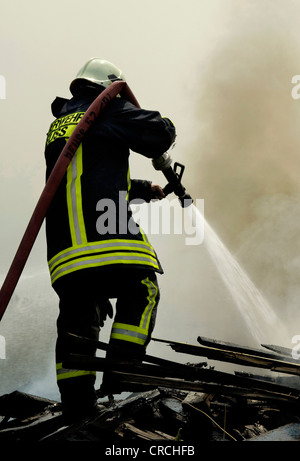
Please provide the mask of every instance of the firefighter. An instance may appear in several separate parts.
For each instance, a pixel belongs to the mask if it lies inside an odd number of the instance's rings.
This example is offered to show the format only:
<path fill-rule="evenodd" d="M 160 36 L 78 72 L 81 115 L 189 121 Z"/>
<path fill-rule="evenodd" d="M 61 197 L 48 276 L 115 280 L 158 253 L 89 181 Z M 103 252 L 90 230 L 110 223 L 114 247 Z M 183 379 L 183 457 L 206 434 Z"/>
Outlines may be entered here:
<path fill-rule="evenodd" d="M 140 198 L 147 202 L 165 197 L 161 187 L 146 180 L 135 180 L 130 178 L 129 163 L 130 150 L 151 159 L 159 170 L 161 163 L 168 161 L 166 152 L 175 141 L 175 128 L 171 120 L 162 117 L 159 112 L 139 108 L 118 94 L 106 107 L 88 131 L 71 162 L 47 213 L 46 222 L 47 256 L 52 286 L 59 298 L 59 313 L 57 321 L 56 359 L 57 381 L 64 413 L 88 414 L 96 409 L 95 373 L 91 371 L 63 369 L 63 361 L 71 354 L 95 355 L 95 349 L 89 345 L 81 344 L 70 337 L 69 333 L 97 340 L 107 315 L 113 319 L 113 310 L 110 300 L 115 298 L 115 316 L 113 320 L 109 344 L 119 348 L 108 356 L 130 360 L 133 353 L 136 360 L 141 360 L 151 337 L 160 295 L 156 274 L 163 271 L 154 249 L 142 229 L 133 220 L 129 201 Z M 45 149 L 46 174 L 48 178 L 65 144 L 84 113 L 93 101 L 108 85 L 117 80 L 126 81 L 122 71 L 110 62 L 97 58 L 92 58 L 82 67 L 70 85 L 71 99 L 57 97 L 50 108 L 55 119 L 48 130 Z M 121 392 L 120 384 L 109 374 L 103 374 L 102 394 Z"/>

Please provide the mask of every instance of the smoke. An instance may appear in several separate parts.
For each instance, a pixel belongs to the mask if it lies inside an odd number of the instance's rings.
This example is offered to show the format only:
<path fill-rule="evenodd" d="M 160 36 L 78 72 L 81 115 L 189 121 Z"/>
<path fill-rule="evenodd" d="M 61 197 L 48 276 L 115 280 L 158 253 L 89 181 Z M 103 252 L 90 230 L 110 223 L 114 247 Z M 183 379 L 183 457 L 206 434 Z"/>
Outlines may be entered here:
<path fill-rule="evenodd" d="M 197 134 L 195 144 L 190 151 L 190 158 L 196 174 L 189 179 L 192 189 L 192 195 L 205 198 L 205 217 L 229 248 L 238 258 L 256 284 L 268 297 L 272 304 L 287 322 L 295 321 L 297 298 L 299 291 L 297 280 L 299 276 L 299 221 L 300 203 L 299 160 L 300 140 L 299 131 L 300 105 L 291 96 L 293 74 L 298 74 L 300 53 L 294 30 L 293 15 L 297 15 L 298 8 L 294 2 L 285 3 L 267 2 L 243 2 L 244 7 L 238 8 L 238 2 L 234 2 L 221 40 L 216 43 L 207 61 L 202 63 L 199 70 L 199 89 L 197 97 L 196 122 Z"/>
<path fill-rule="evenodd" d="M 31 393 L 38 392 L 38 395 L 53 398 L 57 395 L 55 375 L 55 361 L 56 319 L 58 313 L 57 298 L 54 292 L 49 290 L 49 274 L 42 268 L 37 272 L 33 272 L 29 275 L 24 273 L 21 277 L 17 287 L 13 295 L 8 308 L 1 321 L 1 335 L 5 338 L 6 352 L 6 358 L 0 361 L 1 372 L 0 387 L 0 395 L 18 390 Z M 0 273 L 1 287 L 5 276 Z"/>
<path fill-rule="evenodd" d="M 248 272 L 252 274 L 252 278 L 261 288 L 280 317 L 288 327 L 291 338 L 299 333 L 299 297 L 300 293 L 299 282 L 300 258 L 300 243 L 299 239 L 300 231 L 300 193 L 293 194 L 278 194 L 263 197 L 252 204 L 255 220 L 242 232 L 243 244 L 240 250 L 239 256 L 247 264 Z"/>

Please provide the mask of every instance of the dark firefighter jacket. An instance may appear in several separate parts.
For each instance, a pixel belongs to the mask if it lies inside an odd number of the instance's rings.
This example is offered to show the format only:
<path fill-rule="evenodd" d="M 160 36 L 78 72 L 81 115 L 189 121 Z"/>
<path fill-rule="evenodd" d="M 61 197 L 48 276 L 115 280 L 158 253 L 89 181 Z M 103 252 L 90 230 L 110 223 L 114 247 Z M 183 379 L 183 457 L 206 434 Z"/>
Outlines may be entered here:
<path fill-rule="evenodd" d="M 134 223 L 128 202 L 136 197 L 150 202 L 150 181 L 130 180 L 129 163 L 130 150 L 150 158 L 158 157 L 168 150 L 175 138 L 175 127 L 169 119 L 161 117 L 159 112 L 140 109 L 121 97 L 116 97 L 107 106 L 88 131 L 71 162 L 47 213 L 46 220 L 47 255 L 52 284 L 65 275 L 81 269 L 114 267 L 151 269 L 158 272 L 163 272 L 155 252 L 141 228 Z M 95 97 L 74 97 L 68 101 L 58 97 L 52 104 L 52 113 L 56 118 L 49 128 L 45 147 L 46 175 L 47 179 L 64 146 L 80 119 Z"/>

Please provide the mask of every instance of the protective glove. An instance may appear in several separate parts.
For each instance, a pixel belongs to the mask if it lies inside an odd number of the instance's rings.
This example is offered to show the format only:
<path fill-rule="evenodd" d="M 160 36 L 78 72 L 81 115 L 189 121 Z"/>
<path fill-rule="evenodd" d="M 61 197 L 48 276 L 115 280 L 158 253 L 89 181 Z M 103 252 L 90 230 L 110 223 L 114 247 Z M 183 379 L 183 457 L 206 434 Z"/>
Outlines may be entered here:
<path fill-rule="evenodd" d="M 168 153 L 168 152 L 163 153 L 160 157 L 152 159 L 152 163 L 154 168 L 157 170 L 163 170 L 167 169 L 171 166 L 172 160 L 171 156 Z"/>
<path fill-rule="evenodd" d="M 151 199 L 154 200 L 160 200 L 164 198 L 165 198 L 165 194 L 161 186 L 155 184 L 151 184 Z"/>
<path fill-rule="evenodd" d="M 103 327 L 105 322 L 107 318 L 107 316 L 112 319 L 113 315 L 113 308 L 109 300 L 107 299 L 108 300 L 103 300 L 100 304 L 99 302 L 100 312 L 100 327 Z"/>

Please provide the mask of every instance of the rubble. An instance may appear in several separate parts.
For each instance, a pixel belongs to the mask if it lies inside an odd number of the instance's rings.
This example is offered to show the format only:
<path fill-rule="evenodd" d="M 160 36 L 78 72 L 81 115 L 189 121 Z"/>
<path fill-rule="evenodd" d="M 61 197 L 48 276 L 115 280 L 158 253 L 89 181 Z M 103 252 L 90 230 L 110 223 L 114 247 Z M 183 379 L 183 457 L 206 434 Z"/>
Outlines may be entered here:
<path fill-rule="evenodd" d="M 182 364 L 148 356 L 142 365 L 112 362 L 99 358 L 89 359 L 79 356 L 70 357 L 69 366 L 77 365 L 102 371 L 108 368 L 113 369 L 121 382 L 140 386 L 140 391 L 122 399 L 108 398 L 100 401 L 100 412 L 95 416 L 67 424 L 62 415 L 60 403 L 30 395 L 17 392 L 0 397 L 0 441 L 98 441 L 114 450 L 126 443 L 178 444 L 197 447 L 204 442 L 220 441 L 235 442 L 260 441 L 300 441 L 300 392 L 298 383 L 300 366 L 286 351 L 247 350 L 234 345 L 198 338 L 199 346 L 169 342 L 170 346 L 178 351 L 191 351 L 192 355 L 209 356 L 222 361 L 227 360 L 246 363 L 252 368 L 256 362 L 259 368 L 279 369 L 288 376 L 285 381 L 265 377 L 248 373 L 226 373 L 214 370 L 204 362 L 196 364 Z M 98 342 L 98 347 L 102 348 L 107 347 Z"/>

